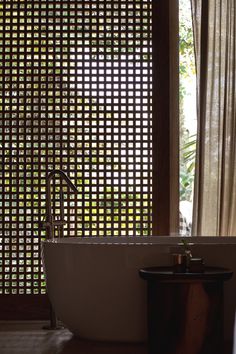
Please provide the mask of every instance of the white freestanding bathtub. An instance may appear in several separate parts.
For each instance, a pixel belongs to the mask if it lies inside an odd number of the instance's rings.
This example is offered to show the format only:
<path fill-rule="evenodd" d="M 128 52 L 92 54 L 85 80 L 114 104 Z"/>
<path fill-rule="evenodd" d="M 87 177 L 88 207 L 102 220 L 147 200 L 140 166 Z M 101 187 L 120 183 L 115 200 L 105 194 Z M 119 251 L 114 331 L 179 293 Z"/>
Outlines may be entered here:
<path fill-rule="evenodd" d="M 46 277 L 48 294 L 57 316 L 75 335 L 83 338 L 106 341 L 137 342 L 145 341 L 147 336 L 146 323 L 146 284 L 139 276 L 138 270 L 143 266 L 165 265 L 169 263 L 169 246 L 156 243 L 157 237 L 137 237 L 81 238 L 77 237 L 46 241 L 42 242 L 43 261 Z"/>

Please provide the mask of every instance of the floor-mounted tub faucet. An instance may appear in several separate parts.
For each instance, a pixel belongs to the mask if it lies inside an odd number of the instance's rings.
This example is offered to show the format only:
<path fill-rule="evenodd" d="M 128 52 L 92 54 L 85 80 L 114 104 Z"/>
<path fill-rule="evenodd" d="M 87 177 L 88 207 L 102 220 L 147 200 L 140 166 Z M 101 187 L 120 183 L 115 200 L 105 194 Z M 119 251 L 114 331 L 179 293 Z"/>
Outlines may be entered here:
<path fill-rule="evenodd" d="M 59 236 L 62 237 L 63 235 L 63 225 L 67 224 L 64 218 L 64 210 L 63 195 L 63 191 L 61 187 L 60 192 L 60 220 L 55 220 L 52 215 L 51 196 L 51 181 L 55 175 L 59 175 L 60 179 L 66 182 L 67 185 L 71 188 L 73 192 L 78 193 L 78 189 L 76 187 L 69 178 L 63 171 L 59 170 L 53 170 L 47 175 L 46 180 L 46 216 L 45 221 L 40 222 L 40 228 L 46 230 L 46 239 L 52 239 L 54 235 L 54 230 L 55 226 L 59 227 Z M 61 329 L 62 327 L 57 325 L 57 320 L 56 315 L 52 306 L 50 302 L 50 325 L 43 328 L 45 329 L 50 330 Z"/>
<path fill-rule="evenodd" d="M 59 227 L 59 236 L 62 237 L 63 235 L 63 225 L 67 224 L 66 223 L 64 219 L 64 210 L 63 195 L 63 191 L 61 187 L 60 192 L 60 216 L 59 220 L 53 219 L 52 213 L 51 198 L 51 181 L 55 175 L 59 175 L 60 179 L 65 181 L 67 185 L 71 188 L 73 192 L 78 193 L 78 189 L 76 187 L 69 178 L 63 171 L 59 170 L 54 170 L 50 172 L 46 178 L 46 220 L 42 222 L 41 223 L 41 227 L 42 229 L 46 229 L 46 238 L 48 239 L 52 239 L 54 234 L 54 226 Z"/>

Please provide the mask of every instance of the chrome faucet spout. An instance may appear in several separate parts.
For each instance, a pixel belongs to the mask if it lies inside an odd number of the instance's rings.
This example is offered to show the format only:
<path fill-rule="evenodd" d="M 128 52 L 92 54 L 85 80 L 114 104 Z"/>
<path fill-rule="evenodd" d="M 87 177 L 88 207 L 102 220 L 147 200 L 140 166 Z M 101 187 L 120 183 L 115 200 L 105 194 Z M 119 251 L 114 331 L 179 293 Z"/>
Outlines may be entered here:
<path fill-rule="evenodd" d="M 53 170 L 47 175 L 46 180 L 46 221 L 41 223 L 41 227 L 46 228 L 46 235 L 47 239 L 51 239 L 53 236 L 54 226 L 58 226 L 59 228 L 59 235 L 62 236 L 63 232 L 63 225 L 66 224 L 64 217 L 63 195 L 63 191 L 61 189 L 60 192 L 60 220 L 53 220 L 51 204 L 51 181 L 55 175 L 59 175 L 61 180 L 64 180 L 69 187 L 70 187 L 73 192 L 77 193 L 79 192 L 75 185 L 74 185 L 70 179 L 63 171 L 59 170 Z"/>

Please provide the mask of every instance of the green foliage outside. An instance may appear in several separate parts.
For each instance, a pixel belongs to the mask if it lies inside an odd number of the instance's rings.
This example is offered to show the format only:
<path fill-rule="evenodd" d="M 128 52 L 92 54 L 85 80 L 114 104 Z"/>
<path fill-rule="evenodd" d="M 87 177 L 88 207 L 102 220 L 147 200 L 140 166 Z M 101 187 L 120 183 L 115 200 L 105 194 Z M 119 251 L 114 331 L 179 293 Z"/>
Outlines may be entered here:
<path fill-rule="evenodd" d="M 190 0 L 179 0 L 180 15 L 179 32 L 180 32 L 179 41 L 179 45 L 180 63 L 179 67 L 180 81 L 179 95 L 180 99 L 179 103 L 180 105 L 180 200 L 184 200 L 191 201 L 192 199 L 193 188 L 195 168 L 196 135 L 191 133 L 187 130 L 185 125 L 187 117 L 185 116 L 184 109 L 184 98 L 189 94 L 187 88 L 189 83 L 195 75 L 195 62 L 194 55 L 193 34 L 191 16 Z"/>

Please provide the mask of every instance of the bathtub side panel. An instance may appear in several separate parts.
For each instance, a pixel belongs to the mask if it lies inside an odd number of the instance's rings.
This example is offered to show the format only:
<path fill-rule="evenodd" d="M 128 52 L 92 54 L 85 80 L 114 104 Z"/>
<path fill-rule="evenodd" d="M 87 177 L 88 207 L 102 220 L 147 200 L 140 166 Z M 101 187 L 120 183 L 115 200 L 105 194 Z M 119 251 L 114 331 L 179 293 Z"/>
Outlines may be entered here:
<path fill-rule="evenodd" d="M 155 246 L 148 245 L 144 246 L 104 245 L 62 244 L 45 244 L 44 253 L 48 294 L 58 316 L 68 327 L 72 332 L 81 337 L 90 339 L 135 342 L 146 340 L 146 284 L 139 276 L 138 271 L 142 266 L 159 265 L 166 265 L 169 261 L 166 248 L 159 245 Z"/>

